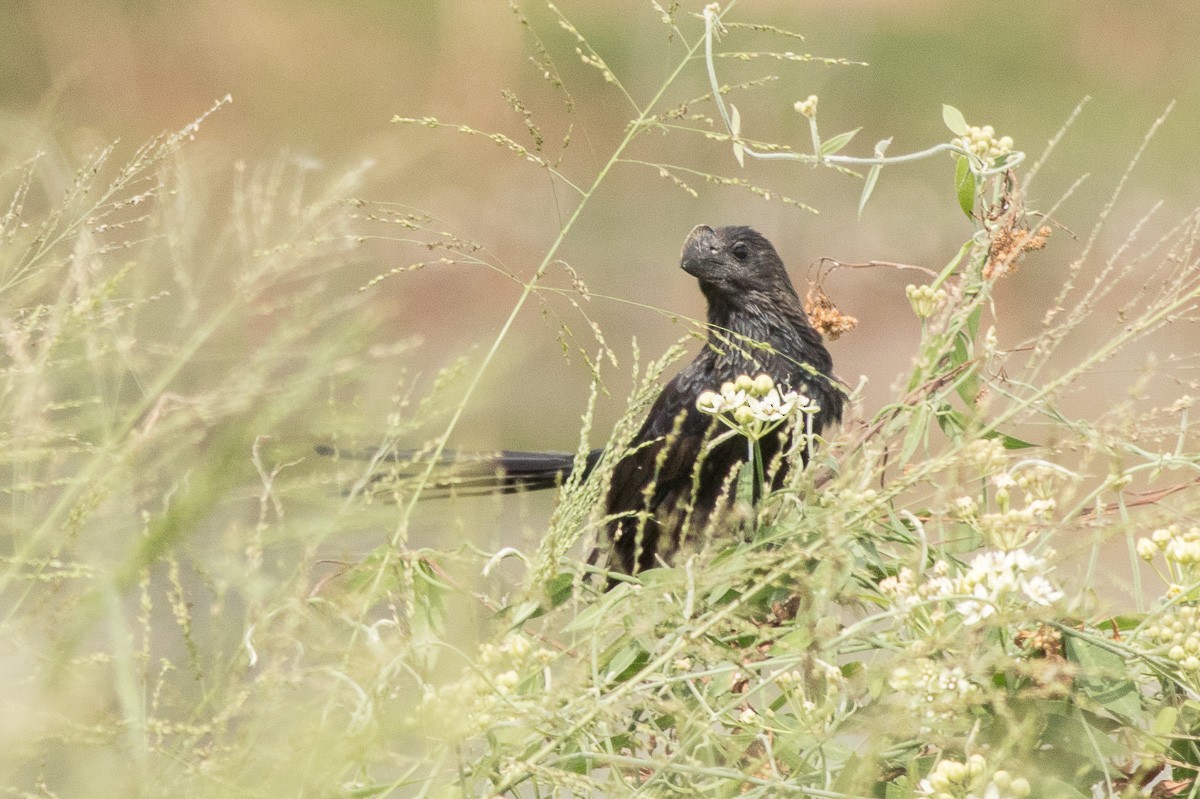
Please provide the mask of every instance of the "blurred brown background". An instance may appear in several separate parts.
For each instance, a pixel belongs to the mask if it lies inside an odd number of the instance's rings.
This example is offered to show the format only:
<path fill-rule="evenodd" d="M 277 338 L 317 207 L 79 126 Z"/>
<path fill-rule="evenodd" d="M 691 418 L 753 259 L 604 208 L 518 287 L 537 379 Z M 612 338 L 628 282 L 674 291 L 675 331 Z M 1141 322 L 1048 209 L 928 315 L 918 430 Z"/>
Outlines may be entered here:
<path fill-rule="evenodd" d="M 129 149 L 154 133 L 183 126 L 228 92 L 234 101 L 207 122 L 193 146 L 220 180 L 236 160 L 271 159 L 284 150 L 336 174 L 369 159 L 375 163 L 366 197 L 425 210 L 444 228 L 481 243 L 515 274 L 531 275 L 574 200 L 561 185 L 554 192 L 544 172 L 482 139 L 390 123 L 392 116 L 435 117 L 529 142 L 523 121 L 500 94 L 511 89 L 530 107 L 553 157 L 573 124 L 562 170 L 585 185 L 607 158 L 634 111 L 623 96 L 574 55 L 574 42 L 543 4 L 522 4 L 542 43 L 553 55 L 575 104 L 571 115 L 531 61 L 531 40 L 505 2 L 212 0 L 197 2 L 8 1 L 0 28 L 0 131 L 14 154 L 41 146 L 47 129 L 69 154 L 81 155 L 115 137 Z M 1191 160 L 1200 132 L 1200 16 L 1194 3 L 1067 0 L 1013 3 L 871 0 L 849 3 L 742 0 L 728 19 L 768 23 L 806 34 L 804 43 L 747 31 L 730 31 L 719 50 L 789 50 L 866 61 L 868 67 L 718 60 L 723 83 L 777 74 L 780 80 L 730 98 L 741 108 L 746 136 L 806 148 L 807 130 L 791 104 L 813 93 L 821 96 L 819 120 L 825 135 L 863 126 L 847 153 L 867 155 L 875 141 L 893 135 L 892 155 L 946 140 L 941 103 L 957 105 L 973 124 L 991 123 L 1035 158 L 1084 95 L 1095 97 L 1040 176 L 1030 201 L 1047 208 L 1083 173 L 1092 175 L 1057 217 L 1083 239 L 1150 124 L 1173 99 L 1179 103 L 1134 175 L 1093 258 L 1102 261 L 1155 202 L 1164 200 L 1161 225 L 1177 220 L 1200 200 Z M 592 291 L 695 317 L 704 311 L 693 281 L 674 266 L 682 238 L 695 223 L 752 223 L 775 241 L 799 284 L 822 255 L 846 261 L 881 259 L 941 268 L 972 230 L 953 201 L 951 160 L 942 158 L 887 169 L 862 219 L 855 214 L 861 183 L 832 172 L 779 163 L 738 168 L 726 146 L 697 136 L 652 133 L 629 156 L 744 178 L 817 207 L 819 215 L 689 177 L 700 196 L 694 199 L 646 167 L 618 165 L 561 250 Z M 588 371 L 578 357 L 562 358 L 556 323 L 531 302 L 486 377 L 454 439 L 457 445 L 572 448 L 588 389 Z M 388 319 L 379 343 L 422 337 L 414 366 L 428 375 L 465 352 L 476 364 L 511 309 L 520 287 L 484 269 L 455 266 L 396 276 L 373 286 L 371 300 Z M 842 310 L 861 319 L 859 329 L 831 345 L 840 375 L 851 383 L 869 377 L 865 411 L 871 413 L 890 397 L 889 385 L 908 365 L 919 331 L 901 289 L 915 274 L 876 270 L 836 273 L 825 286 Z M 684 52 L 648 1 L 563 2 L 560 7 L 643 104 Z M 998 289 L 1002 346 L 1032 333 L 1078 246 L 1062 231 Z M 622 408 L 632 336 L 653 357 L 687 330 L 659 314 L 618 301 L 595 299 L 585 305 L 623 360 L 597 418 L 599 440 Z M 347 293 L 387 269 L 420 259 L 414 247 L 373 245 L 344 277 Z M 702 61 L 692 63 L 665 97 L 672 105 L 708 91 Z M 699 1 L 678 9 L 676 22 L 689 42 L 700 36 Z M 565 303 L 548 301 L 587 342 L 586 329 Z M 378 400 L 384 401 L 393 382 L 382 374 Z"/>

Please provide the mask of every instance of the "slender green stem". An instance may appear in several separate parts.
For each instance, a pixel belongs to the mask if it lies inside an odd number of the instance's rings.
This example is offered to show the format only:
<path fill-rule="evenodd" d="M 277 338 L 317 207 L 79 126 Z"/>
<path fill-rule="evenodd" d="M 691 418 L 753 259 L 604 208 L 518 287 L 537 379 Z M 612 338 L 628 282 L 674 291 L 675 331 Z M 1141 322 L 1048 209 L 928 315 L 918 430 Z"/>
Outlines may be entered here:
<path fill-rule="evenodd" d="M 706 64 L 714 101 L 727 130 L 746 155 L 763 160 L 788 160 L 827 164 L 885 165 L 910 162 L 926 159 L 943 152 L 953 152 L 969 157 L 973 155 L 956 144 L 940 143 L 920 151 L 897 156 L 862 157 L 820 154 L 820 141 L 817 131 L 815 120 L 809 120 L 815 154 L 792 152 L 758 151 L 741 139 L 725 103 L 715 69 L 712 45 L 715 29 L 720 26 L 720 15 L 711 7 L 704 10 L 705 30 L 704 40 Z M 978 176 L 983 177 L 1002 173 L 1025 160 L 1025 152 L 1013 151 L 1002 165 L 991 167 L 977 166 L 973 159 L 972 168 Z"/>

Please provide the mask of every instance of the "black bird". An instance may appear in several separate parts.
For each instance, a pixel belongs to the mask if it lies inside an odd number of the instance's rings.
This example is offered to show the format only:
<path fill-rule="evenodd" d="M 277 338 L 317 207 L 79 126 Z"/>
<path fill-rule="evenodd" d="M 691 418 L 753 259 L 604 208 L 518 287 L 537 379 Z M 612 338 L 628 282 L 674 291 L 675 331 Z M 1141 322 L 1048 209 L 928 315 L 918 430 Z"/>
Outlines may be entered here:
<path fill-rule="evenodd" d="M 704 349 L 661 391 L 625 455 L 615 464 L 605 504 L 616 569 L 631 574 L 651 567 L 674 552 L 687 529 L 700 529 L 730 504 L 738 468 L 748 460 L 747 439 L 737 434 L 716 442 L 724 428 L 696 407 L 699 396 L 741 376 L 769 375 L 780 392 L 797 391 L 820 407 L 811 419 L 814 434 L 840 421 L 844 395 L 832 373 L 832 360 L 818 332 L 811 325 L 777 251 L 765 237 L 745 225 L 713 229 L 701 224 L 685 239 L 680 266 L 697 279 L 707 302 L 708 337 Z M 574 465 L 571 454 L 528 452 L 503 452 L 492 455 L 465 457 L 446 455 L 461 467 L 465 460 L 473 464 L 451 482 L 468 493 L 505 492 L 555 487 L 570 473 Z M 791 426 L 785 424 L 759 441 L 764 463 L 776 463 L 772 487 L 782 486 L 789 464 L 778 456 L 791 448 Z M 583 467 L 590 474 L 603 452 L 592 450 Z M 321 454 L 363 456 L 319 446 Z M 388 459 L 407 460 L 413 453 L 400 453 Z"/>

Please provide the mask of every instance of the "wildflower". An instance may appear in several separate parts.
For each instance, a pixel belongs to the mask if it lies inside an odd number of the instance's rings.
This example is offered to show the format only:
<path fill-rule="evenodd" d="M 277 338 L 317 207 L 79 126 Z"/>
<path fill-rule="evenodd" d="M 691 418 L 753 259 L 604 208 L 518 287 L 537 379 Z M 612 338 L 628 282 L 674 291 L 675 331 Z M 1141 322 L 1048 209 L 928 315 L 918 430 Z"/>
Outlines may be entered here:
<path fill-rule="evenodd" d="M 723 397 L 720 393 L 710 390 L 706 390 L 699 395 L 696 402 L 697 408 L 700 412 L 711 415 L 719 414 L 725 410 L 725 402 Z"/>
<path fill-rule="evenodd" d="M 1051 499 L 1059 492 L 1055 480 L 1062 474 L 1046 463 L 1037 463 L 1022 469 L 1016 479 L 1016 484 L 1026 492 L 1037 499 Z"/>
<path fill-rule="evenodd" d="M 818 100 L 818 95 L 811 95 L 803 101 L 797 101 L 794 105 L 794 109 L 802 115 L 810 119 L 815 117 Z"/>
<path fill-rule="evenodd" d="M 719 392 L 709 390 L 701 393 L 696 400 L 696 408 L 703 413 L 720 417 L 727 424 L 750 438 L 760 438 L 796 412 L 815 414 L 821 409 L 806 396 L 791 390 L 780 390 L 770 375 L 760 374 L 754 377 L 743 375 L 722 385 Z"/>
<path fill-rule="evenodd" d="M 1195 399 L 1189 395 L 1183 395 L 1178 399 L 1167 409 L 1169 413 L 1179 413 L 1192 407 L 1195 402 Z"/>
<path fill-rule="evenodd" d="M 961 667 L 949 666 L 929 658 L 918 658 L 912 664 L 899 666 L 893 669 L 889 678 L 889 686 L 903 698 L 907 709 L 918 717 L 923 732 L 932 731 L 940 724 L 961 715 L 964 706 L 976 702 L 981 695 L 979 687 L 969 680 Z"/>
<path fill-rule="evenodd" d="M 987 780 L 988 766 L 987 759 L 975 752 L 964 762 L 949 759 L 938 761 L 926 777 L 918 783 L 917 796 L 933 799 L 1024 799 L 1032 792 L 1028 780 L 1023 777 L 1014 777 L 1005 769 L 996 769 Z"/>
<path fill-rule="evenodd" d="M 740 380 L 736 382 L 730 380 L 721 385 L 721 396 L 726 410 L 730 410 L 742 405 L 745 401 L 747 394 L 747 388 L 738 384 L 744 382 Z"/>
<path fill-rule="evenodd" d="M 520 635 L 511 635 L 503 641 L 499 648 L 500 652 L 518 661 L 523 659 L 528 656 L 532 649 L 532 646 L 528 639 Z"/>
<path fill-rule="evenodd" d="M 1008 496 L 997 496 L 997 503 L 1003 508 L 1000 512 L 981 515 L 977 523 L 978 529 L 992 545 L 1006 551 L 1021 548 L 1036 535 L 1033 527 L 1038 518 L 1031 508 L 1017 509 L 1008 508 Z M 1045 511 L 1045 505 L 1039 505 L 1037 509 Z"/>
<path fill-rule="evenodd" d="M 497 675 L 494 679 L 498 693 L 504 695 L 508 693 L 520 683 L 520 675 L 514 670 L 509 670 Z"/>
<path fill-rule="evenodd" d="M 1144 630 L 1144 648 L 1153 653 L 1161 655 L 1177 663 L 1194 685 L 1200 685 L 1200 608 L 1193 604 L 1183 604 L 1164 610 L 1154 624 Z"/>
<path fill-rule="evenodd" d="M 961 496 L 956 499 L 951 506 L 950 513 L 952 517 L 959 519 L 971 519 L 975 517 L 979 510 L 978 504 L 972 497 L 966 496 Z"/>
<path fill-rule="evenodd" d="M 1013 152 L 1014 140 L 1008 135 L 996 137 L 994 127 L 990 125 L 983 126 L 969 126 L 965 135 L 954 139 L 952 143 L 975 157 L 986 164 L 996 164 Z"/>
<path fill-rule="evenodd" d="M 906 294 L 916 316 L 921 319 L 926 319 L 934 315 L 946 301 L 947 295 L 946 290 L 939 288 L 935 289 L 930 285 L 916 286 L 911 284 L 906 287 Z"/>
<path fill-rule="evenodd" d="M 772 388 L 760 398 L 751 397 L 748 401 L 748 406 L 751 410 L 754 417 L 763 421 L 780 421 L 787 417 L 797 404 L 807 404 L 807 398 L 799 396 L 794 392 L 789 392 L 786 398 L 782 398 L 776 388 Z"/>
<path fill-rule="evenodd" d="M 983 349 L 988 356 L 995 355 L 998 348 L 998 335 L 994 325 L 988 327 L 983 339 Z"/>
<path fill-rule="evenodd" d="M 1007 459 L 1005 449 L 1002 441 L 997 437 L 995 438 L 979 439 L 966 446 L 963 451 L 968 460 L 977 465 L 983 474 L 991 474 L 1004 466 Z"/>
<path fill-rule="evenodd" d="M 975 625 L 1005 609 L 1033 605 L 1048 606 L 1064 596 L 1044 575 L 1050 570 L 1045 559 L 1033 556 L 1021 549 L 1006 552 L 1002 551 L 986 552 L 975 557 L 966 573 L 954 581 L 955 593 L 968 595 L 972 598 L 957 602 L 955 609 L 963 618 L 966 625 Z"/>
<path fill-rule="evenodd" d="M 882 579 L 879 583 L 879 591 L 886 596 L 899 597 L 905 597 L 912 594 L 914 579 L 914 574 L 911 568 L 903 567 L 897 575 Z"/>
<path fill-rule="evenodd" d="M 1043 518 L 1047 516 L 1056 508 L 1057 504 L 1054 499 L 1039 499 L 1028 503 L 1026 510 L 1036 518 Z"/>

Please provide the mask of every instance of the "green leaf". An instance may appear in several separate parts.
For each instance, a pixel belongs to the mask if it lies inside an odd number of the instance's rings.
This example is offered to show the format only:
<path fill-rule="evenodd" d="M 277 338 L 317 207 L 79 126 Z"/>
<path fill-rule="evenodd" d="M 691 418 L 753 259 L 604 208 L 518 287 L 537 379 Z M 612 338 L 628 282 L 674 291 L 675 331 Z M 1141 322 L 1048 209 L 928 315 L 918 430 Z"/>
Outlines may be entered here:
<path fill-rule="evenodd" d="M 982 306 L 978 306 L 967 316 L 967 330 L 970 340 L 973 342 L 978 335 L 982 312 Z"/>
<path fill-rule="evenodd" d="M 591 630 L 601 622 L 606 620 L 612 612 L 612 602 L 606 597 L 601 601 L 593 603 L 582 611 L 564 627 L 564 631 L 571 632 Z M 622 590 L 620 586 L 616 586 L 609 594 Z"/>
<path fill-rule="evenodd" d="M 1151 731 L 1154 736 L 1165 738 L 1171 735 L 1175 730 L 1179 715 L 1178 709 L 1172 706 L 1165 706 L 1160 711 L 1155 718 L 1151 726 Z"/>
<path fill-rule="evenodd" d="M 779 638 L 776 643 L 781 652 L 802 652 L 811 645 L 813 638 L 812 632 L 809 628 L 802 626 L 798 626 Z"/>
<path fill-rule="evenodd" d="M 543 615 L 544 611 L 540 604 L 535 601 L 525 601 L 511 609 L 511 627 L 515 629 L 525 622 L 533 618 Z"/>
<path fill-rule="evenodd" d="M 906 774 L 897 777 L 887 782 L 884 787 L 884 799 L 910 799 L 915 795 L 912 783 L 913 779 Z"/>
<path fill-rule="evenodd" d="M 1125 719 L 1136 719 L 1142 715 L 1142 696 L 1136 684 L 1128 678 L 1129 668 L 1123 657 L 1105 648 L 1077 636 L 1067 636 L 1065 649 L 1068 659 L 1080 665 L 1082 674 L 1079 683 L 1084 694 L 1111 713 Z"/>
<path fill-rule="evenodd" d="M 549 580 L 546 586 L 546 593 L 551 607 L 557 607 L 562 604 L 571 597 L 574 583 L 574 575 L 570 572 L 563 571 Z"/>
<path fill-rule="evenodd" d="M 877 164 L 872 166 L 865 180 L 863 191 L 860 197 L 858 209 L 858 215 L 860 218 L 869 198 L 873 192 L 882 168 L 882 164 Z M 882 158 L 892 140 L 890 137 L 877 143 L 875 147 L 874 152 L 876 158 Z"/>
<path fill-rule="evenodd" d="M 735 105 L 730 104 L 731 114 L 730 126 L 732 135 L 734 139 L 732 146 L 735 157 L 740 166 L 744 168 L 744 146 L 737 140 L 740 134 L 740 113 Z"/>
<path fill-rule="evenodd" d="M 1123 633 L 1131 631 L 1135 629 L 1145 622 L 1148 614 L 1140 613 L 1138 614 L 1123 614 L 1109 617 L 1109 621 L 1116 625 L 1116 629 Z"/>
<path fill-rule="evenodd" d="M 955 387 L 958 394 L 968 406 L 973 409 L 980 392 L 980 385 L 973 366 L 965 371 L 956 381 Z M 954 366 L 959 366 L 967 363 L 970 354 L 968 344 L 970 339 L 964 331 L 959 331 L 955 338 L 951 361 Z"/>
<path fill-rule="evenodd" d="M 955 410 L 948 404 L 943 404 L 938 410 L 936 417 L 938 423 L 944 434 L 953 441 L 959 441 L 967 426 L 968 420 L 966 416 L 960 412 Z"/>
<path fill-rule="evenodd" d="M 912 419 L 902 445 L 900 463 L 905 464 L 909 462 L 917 449 L 925 439 L 927 435 L 927 427 L 930 415 L 928 406 L 922 404 L 913 409 Z"/>
<path fill-rule="evenodd" d="M 611 680 L 618 682 L 623 682 L 631 678 L 648 660 L 649 656 L 646 651 L 637 641 L 630 643 L 622 649 L 606 664 L 605 669 Z"/>
<path fill-rule="evenodd" d="M 960 156 L 957 163 L 955 181 L 956 191 L 959 205 L 968 217 L 972 217 L 976 197 L 977 179 L 975 175 L 971 170 L 969 161 L 966 157 Z"/>
<path fill-rule="evenodd" d="M 856 128 L 856 129 L 836 135 L 826 140 L 821 144 L 820 153 L 822 157 L 834 154 L 844 148 L 862 128 Z"/>
<path fill-rule="evenodd" d="M 1010 450 L 1017 450 L 1037 447 L 1037 444 L 1026 441 L 1005 433 L 996 433 L 993 435 L 999 437 L 1004 448 Z"/>
<path fill-rule="evenodd" d="M 1063 781 L 1056 777 L 1042 777 L 1039 787 L 1045 792 L 1038 795 L 1058 797 L 1062 799 L 1089 799 L 1092 795 L 1091 791 L 1086 792 L 1082 791 L 1076 786 Z"/>
<path fill-rule="evenodd" d="M 944 122 L 951 131 L 957 136 L 963 136 L 967 134 L 968 130 L 968 126 L 962 113 L 957 108 L 943 103 L 942 113 Z"/>

